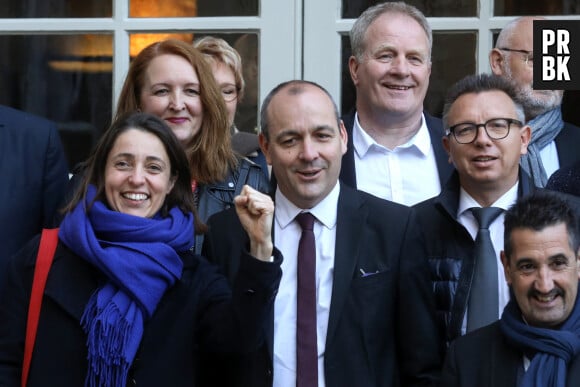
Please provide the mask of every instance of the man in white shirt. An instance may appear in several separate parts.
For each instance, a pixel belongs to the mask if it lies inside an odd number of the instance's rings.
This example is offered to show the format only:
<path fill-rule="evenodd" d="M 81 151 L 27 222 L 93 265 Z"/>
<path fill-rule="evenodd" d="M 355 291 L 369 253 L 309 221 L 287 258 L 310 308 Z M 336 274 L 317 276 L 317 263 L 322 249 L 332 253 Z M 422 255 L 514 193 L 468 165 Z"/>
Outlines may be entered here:
<path fill-rule="evenodd" d="M 352 55 L 349 60 L 350 73 L 356 89 L 356 111 L 343 116 L 349 139 L 349 147 L 344 157 L 340 179 L 346 184 L 385 199 L 407 205 L 411 205 L 437 195 L 452 171 L 452 167 L 442 146 L 441 140 L 444 134 L 440 120 L 423 111 L 423 102 L 428 88 L 431 64 L 432 31 L 424 15 L 416 8 L 403 2 L 384 2 L 369 8 L 357 19 L 350 33 Z"/>
<path fill-rule="evenodd" d="M 347 136 L 336 107 L 327 91 L 316 84 L 305 81 L 290 81 L 277 86 L 266 98 L 262 106 L 260 143 L 276 178 L 274 244 L 284 255 L 282 283 L 276 299 L 271 326 L 265 327 L 268 341 L 255 355 L 227 362 L 239 371 L 233 378 L 232 385 L 257 386 L 392 386 L 400 383 L 407 386 L 437 385 L 442 344 L 435 323 L 432 295 L 423 245 L 412 209 L 352 189 L 338 182 L 342 156 L 346 149 Z M 298 346 L 300 304 L 304 298 L 296 293 L 300 290 L 299 246 L 302 232 L 297 216 L 309 212 L 314 218 L 315 259 L 314 290 L 316 339 L 311 343 L 314 350 L 314 378 L 301 385 L 303 373 L 299 372 L 299 354 L 305 346 Z M 237 270 L 240 253 L 247 245 L 233 211 L 226 211 L 211 217 L 204 245 L 204 254 L 212 261 L 218 263 L 231 279 Z"/>

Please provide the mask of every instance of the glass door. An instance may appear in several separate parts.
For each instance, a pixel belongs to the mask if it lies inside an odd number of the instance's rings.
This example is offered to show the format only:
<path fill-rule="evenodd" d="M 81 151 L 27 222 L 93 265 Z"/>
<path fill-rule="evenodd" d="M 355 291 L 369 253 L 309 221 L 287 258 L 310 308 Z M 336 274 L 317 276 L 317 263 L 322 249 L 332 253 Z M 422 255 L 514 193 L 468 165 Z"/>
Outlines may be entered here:
<path fill-rule="evenodd" d="M 248 130 L 253 130 L 257 124 L 256 119 L 259 103 L 270 89 L 281 81 L 302 77 L 302 0 L 278 1 L 262 0 L 54 0 L 41 2 L 29 0 L 5 0 L 0 10 L 0 48 L 3 54 L 0 58 L 0 103 L 45 117 L 57 123 L 71 167 L 87 157 L 95 142 L 110 123 L 114 107 L 132 56 L 148 43 L 172 36 L 188 41 L 210 34 L 224 38 L 239 49 L 253 69 L 252 78 L 248 78 L 247 104 L 244 108 L 249 121 Z"/>
<path fill-rule="evenodd" d="M 534 14 L 547 15 L 551 18 L 579 19 L 580 3 L 576 1 L 512 0 L 408 0 L 407 2 L 417 7 L 426 15 L 433 30 L 432 70 L 429 89 L 424 103 L 425 109 L 434 115 L 440 116 L 446 91 L 450 85 L 466 75 L 470 74 L 490 71 L 488 56 L 499 30 L 516 16 Z M 348 34 L 356 18 L 368 7 L 380 2 L 379 0 L 304 0 L 304 78 L 318 82 L 327 88 L 335 98 L 344 114 L 354 107 L 356 97 L 348 69 L 348 59 L 350 55 L 350 45 Z M 565 116 L 568 108 L 563 105 L 563 109 Z M 580 123 L 580 116 L 576 122 Z"/>

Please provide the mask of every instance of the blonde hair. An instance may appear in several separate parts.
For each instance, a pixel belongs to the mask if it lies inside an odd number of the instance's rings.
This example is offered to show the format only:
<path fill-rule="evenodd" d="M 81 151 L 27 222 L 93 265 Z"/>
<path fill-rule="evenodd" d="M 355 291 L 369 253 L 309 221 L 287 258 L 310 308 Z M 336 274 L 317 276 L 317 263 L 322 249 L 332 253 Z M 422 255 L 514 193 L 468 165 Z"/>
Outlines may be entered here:
<path fill-rule="evenodd" d="M 238 94 L 238 101 L 240 101 L 243 97 L 245 86 L 242 70 L 242 61 L 241 57 L 237 51 L 223 39 L 211 36 L 206 36 L 193 42 L 194 47 L 200 51 L 210 62 L 217 63 L 222 63 L 229 67 L 234 74 L 235 84 Z"/>

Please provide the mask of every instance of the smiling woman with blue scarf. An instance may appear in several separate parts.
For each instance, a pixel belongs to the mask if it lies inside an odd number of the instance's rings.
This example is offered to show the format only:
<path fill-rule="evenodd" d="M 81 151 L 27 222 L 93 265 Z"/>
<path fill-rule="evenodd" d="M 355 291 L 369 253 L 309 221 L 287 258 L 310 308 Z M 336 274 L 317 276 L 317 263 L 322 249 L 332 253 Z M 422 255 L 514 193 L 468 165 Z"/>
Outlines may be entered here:
<path fill-rule="evenodd" d="M 270 239 L 274 205 L 269 197 L 246 187 L 235 201 L 240 219 L 250 237 L 249 251 L 243 252 L 240 272 L 232 292 L 226 279 L 202 257 L 193 253 L 194 229 L 203 230 L 205 226 L 196 220 L 187 159 L 177 139 L 163 121 L 153 116 L 139 113 L 119 118 L 103 136 L 89 162 L 81 185 L 69 204 L 58 234 L 58 243 L 42 298 L 41 310 L 28 379 L 28 386 L 196 386 L 196 366 L 199 349 L 225 353 L 245 353 L 257 348 L 262 342 L 264 321 L 271 312 L 281 275 L 281 254 L 273 247 Z M 21 381 L 25 335 L 33 275 L 40 242 L 38 237 L 30 241 L 11 261 L 0 291 L 0 386 L 19 386 Z"/>

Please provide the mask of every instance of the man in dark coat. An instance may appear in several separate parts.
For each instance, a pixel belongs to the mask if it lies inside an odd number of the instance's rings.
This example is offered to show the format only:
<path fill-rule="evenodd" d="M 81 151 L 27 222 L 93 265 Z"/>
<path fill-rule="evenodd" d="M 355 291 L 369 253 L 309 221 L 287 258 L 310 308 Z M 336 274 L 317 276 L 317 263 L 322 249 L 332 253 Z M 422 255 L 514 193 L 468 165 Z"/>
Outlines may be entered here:
<path fill-rule="evenodd" d="M 510 387 L 515 386 L 570 387 L 580 385 L 580 311 L 578 296 L 578 282 L 580 274 L 580 238 L 576 213 L 557 193 L 539 192 L 522 197 L 505 214 L 505 246 L 501 256 L 506 279 L 511 291 L 512 296 L 499 321 L 457 339 L 450 347 L 442 375 L 442 387 Z"/>
<path fill-rule="evenodd" d="M 481 74 L 466 77 L 458 82 L 449 90 L 444 109 L 444 121 L 447 133 L 443 143 L 456 167 L 455 171 L 438 196 L 414 206 L 423 232 L 430 266 L 439 325 L 448 343 L 480 324 L 469 325 L 470 304 L 477 308 L 481 303 L 495 302 L 497 306 L 495 313 L 488 318 L 488 323 L 495 321 L 509 300 L 509 288 L 501 279 L 503 274 L 499 255 L 503 245 L 503 215 L 501 210 L 489 227 L 489 231 L 494 250 L 496 275 L 493 279 L 488 276 L 483 279 L 497 283 L 496 288 L 487 290 L 484 297 L 474 295 L 473 288 L 478 266 L 475 255 L 475 241 L 478 231 L 478 224 L 472 208 L 496 207 L 505 211 L 519 198 L 530 194 L 539 189 L 521 168 L 519 162 L 521 155 L 527 153 L 527 145 L 530 139 L 530 127 L 523 124 L 524 114 L 514 86 L 504 78 L 493 75 Z M 577 198 L 567 196 L 580 218 L 580 202 Z M 497 297 L 493 301 L 485 297 Z"/>
<path fill-rule="evenodd" d="M 474 248 L 478 225 L 471 208 L 496 207 L 506 210 L 517 198 L 533 191 L 534 187 L 527 175 L 520 170 L 519 163 L 520 155 L 525 154 L 530 137 L 530 128 L 523 124 L 524 117 L 522 107 L 515 100 L 515 90 L 507 80 L 496 76 L 484 74 L 463 78 L 449 90 L 444 110 L 444 120 L 447 133 L 443 143 L 456 167 L 455 171 L 438 196 L 414 206 L 424 235 L 430 264 L 440 326 L 448 342 L 466 332 L 469 315 L 469 306 L 490 301 L 471 298 L 476 266 Z M 498 280 L 502 274 L 499 253 L 503 244 L 503 217 L 501 213 L 491 224 L 489 228 L 495 253 L 497 289 L 493 289 L 499 306 L 490 322 L 497 319 L 510 297 L 506 284 Z"/>
<path fill-rule="evenodd" d="M 316 340 L 312 343 L 314 360 L 310 362 L 318 374 L 306 385 L 347 386 L 437 386 L 441 343 L 436 327 L 427 263 L 414 212 L 408 207 L 382 200 L 339 183 L 338 178 L 342 156 L 346 149 L 346 132 L 331 98 L 319 85 L 304 81 L 290 81 L 276 87 L 265 100 L 262 109 L 260 142 L 265 155 L 277 178 L 275 201 L 274 242 L 284 256 L 282 283 L 275 302 L 274 315 L 266 327 L 268 342 L 259 352 L 241 362 L 230 359 L 221 363 L 238 367 L 229 385 L 260 386 L 296 386 L 298 377 L 305 375 L 297 370 L 300 346 L 298 341 L 299 309 L 297 292 L 302 289 L 298 248 L 301 232 L 296 216 L 308 213 L 314 216 L 315 254 L 315 313 Z M 213 216 L 209 222 L 210 229 L 204 241 L 204 255 L 221 266 L 230 279 L 238 269 L 240 252 L 248 246 L 233 212 L 228 210 Z"/>
<path fill-rule="evenodd" d="M 62 202 L 68 181 L 68 167 L 58 132 L 54 123 L 39 117 L 0 105 L 0 174 L 2 181 L 0 185 L 0 247 L 0 282 L 8 259 L 43 228 L 58 226 L 58 210 Z"/>

